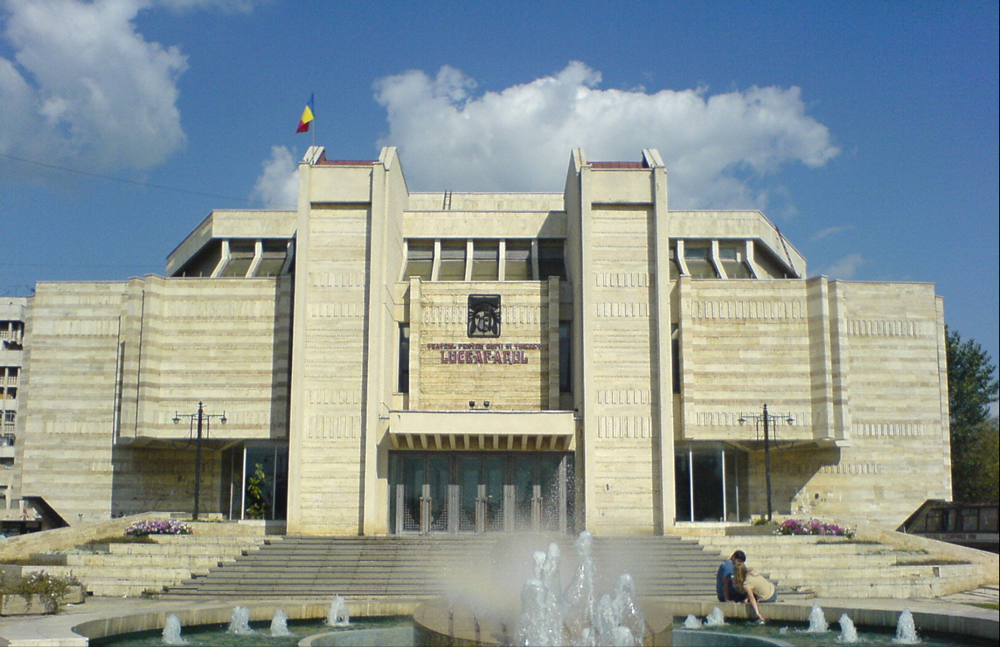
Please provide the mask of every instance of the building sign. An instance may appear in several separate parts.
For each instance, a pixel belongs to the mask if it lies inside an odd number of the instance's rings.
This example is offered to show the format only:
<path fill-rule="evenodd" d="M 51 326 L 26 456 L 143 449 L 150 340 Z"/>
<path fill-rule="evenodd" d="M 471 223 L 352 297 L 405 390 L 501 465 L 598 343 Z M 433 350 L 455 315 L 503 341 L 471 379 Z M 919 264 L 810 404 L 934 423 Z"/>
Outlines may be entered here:
<path fill-rule="evenodd" d="M 501 336 L 501 295 L 480 295 L 474 294 L 468 296 L 468 338 L 496 338 Z"/>
<path fill-rule="evenodd" d="M 538 343 L 509 343 L 505 344 L 459 343 L 432 343 L 425 346 L 428 350 L 440 352 L 440 364 L 495 364 L 502 365 L 529 364 L 530 356 L 529 351 L 539 351 L 542 345 Z"/>

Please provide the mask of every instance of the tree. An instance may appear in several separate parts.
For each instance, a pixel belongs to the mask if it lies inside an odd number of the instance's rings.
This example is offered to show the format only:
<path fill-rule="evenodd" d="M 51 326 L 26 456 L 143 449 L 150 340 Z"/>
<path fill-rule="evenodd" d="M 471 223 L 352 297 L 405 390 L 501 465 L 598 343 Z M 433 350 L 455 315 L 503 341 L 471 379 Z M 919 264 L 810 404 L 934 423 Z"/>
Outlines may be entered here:
<path fill-rule="evenodd" d="M 953 497 L 956 501 L 977 502 L 997 501 L 997 424 L 989 420 L 991 403 L 997 403 L 1000 386 L 992 359 L 980 344 L 971 339 L 963 341 L 958 333 L 948 330 L 946 342 L 952 460 Z"/>

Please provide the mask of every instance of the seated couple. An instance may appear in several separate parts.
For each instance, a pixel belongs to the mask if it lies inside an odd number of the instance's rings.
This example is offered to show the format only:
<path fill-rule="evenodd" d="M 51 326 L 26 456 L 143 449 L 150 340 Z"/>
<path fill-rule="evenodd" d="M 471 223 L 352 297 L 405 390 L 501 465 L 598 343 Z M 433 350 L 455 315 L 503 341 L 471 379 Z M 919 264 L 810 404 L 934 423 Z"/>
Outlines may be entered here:
<path fill-rule="evenodd" d="M 730 558 L 720 566 L 717 575 L 717 596 L 719 601 L 745 602 L 751 605 L 760 624 L 766 622 L 759 609 L 758 603 L 767 603 L 777 601 L 777 591 L 775 585 L 762 576 L 746 567 L 746 554 L 741 550 L 736 550 Z"/>

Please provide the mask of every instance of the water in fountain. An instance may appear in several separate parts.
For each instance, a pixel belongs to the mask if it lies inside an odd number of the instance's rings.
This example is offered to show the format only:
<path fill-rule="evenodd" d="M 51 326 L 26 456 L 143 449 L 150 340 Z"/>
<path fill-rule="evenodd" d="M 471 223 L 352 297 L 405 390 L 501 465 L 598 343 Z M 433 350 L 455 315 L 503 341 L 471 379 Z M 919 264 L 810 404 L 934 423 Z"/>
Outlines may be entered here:
<path fill-rule="evenodd" d="M 326 623 L 330 626 L 341 627 L 350 625 L 350 615 L 348 607 L 343 597 L 339 595 L 332 600 L 329 610 Z"/>
<path fill-rule="evenodd" d="M 521 595 L 522 611 L 515 628 L 514 645 L 545 645 L 568 644 L 586 647 L 601 645 L 624 647 L 640 644 L 645 633 L 645 621 L 639 608 L 633 580 L 628 574 L 619 578 L 614 598 L 605 594 L 595 606 L 594 584 L 596 572 L 592 554 L 592 539 L 589 532 L 583 531 L 574 544 L 581 562 L 569 586 L 562 591 L 559 572 L 560 552 L 557 544 L 551 544 L 547 552 L 538 551 L 534 555 L 535 566 L 533 576 L 525 582 Z"/>
<path fill-rule="evenodd" d="M 273 616 L 270 627 L 270 635 L 273 637 L 286 637 L 294 635 L 288 628 L 287 625 L 288 616 L 283 610 L 277 609 Z"/>
<path fill-rule="evenodd" d="M 705 626 L 721 626 L 726 624 L 724 614 L 719 607 L 714 607 L 712 612 L 706 617 Z"/>
<path fill-rule="evenodd" d="M 185 645 L 189 642 L 181 637 L 181 623 L 177 615 L 171 614 L 167 616 L 162 635 L 164 643 L 168 645 Z"/>
<path fill-rule="evenodd" d="M 238 635 L 250 635 L 256 633 L 249 625 L 249 619 L 250 613 L 248 608 L 241 606 L 236 606 L 233 610 L 230 624 L 226 633 Z"/>
<path fill-rule="evenodd" d="M 840 618 L 838 622 L 841 629 L 841 634 L 838 638 L 838 641 L 842 643 L 857 643 L 859 640 L 858 635 L 853 622 L 845 612 Z"/>
<path fill-rule="evenodd" d="M 698 619 L 695 615 L 689 614 L 686 618 L 684 622 L 684 627 L 687 629 L 701 629 L 703 625 L 701 620 Z"/>
<path fill-rule="evenodd" d="M 899 618 L 897 625 L 896 636 L 893 642 L 897 644 L 905 644 L 910 645 L 915 644 L 919 644 L 921 641 L 917 633 L 912 614 L 908 608 L 904 608 Z"/>
<path fill-rule="evenodd" d="M 805 631 L 808 633 L 822 633 L 828 631 L 829 627 L 822 610 L 816 601 L 814 602 L 809 617 L 809 626 Z"/>

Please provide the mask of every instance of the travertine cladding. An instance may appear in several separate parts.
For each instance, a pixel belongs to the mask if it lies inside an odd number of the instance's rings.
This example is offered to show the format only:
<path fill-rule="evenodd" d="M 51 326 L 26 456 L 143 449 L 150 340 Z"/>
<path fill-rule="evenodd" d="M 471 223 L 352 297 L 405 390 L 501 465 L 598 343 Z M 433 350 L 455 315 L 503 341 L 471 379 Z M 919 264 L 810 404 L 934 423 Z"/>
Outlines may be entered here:
<path fill-rule="evenodd" d="M 475 401 L 480 408 L 487 399 L 492 410 L 549 410 L 549 391 L 550 357 L 548 284 L 539 282 L 493 283 L 426 283 L 421 285 L 420 322 L 411 321 L 411 329 L 419 325 L 419 365 L 411 368 L 411 374 L 419 370 L 420 408 L 426 410 L 468 410 L 470 401 Z M 502 302 L 502 336 L 498 338 L 471 338 L 467 337 L 468 299 L 469 294 L 500 294 Z"/>
<path fill-rule="evenodd" d="M 111 442 L 114 420 L 113 396 L 116 388 L 120 317 L 128 283 L 53 284 L 39 283 L 29 305 L 26 324 L 26 374 L 23 410 L 23 453 L 21 457 L 22 495 L 41 495 L 56 510 L 72 521 L 107 518 L 111 508 L 112 463 Z"/>
<path fill-rule="evenodd" d="M 152 276 L 120 283 L 39 284 L 28 315 L 34 374 L 27 377 L 25 441 L 22 495 L 43 497 L 56 511 L 74 521 L 150 509 L 190 510 L 193 504 L 194 454 L 191 423 L 185 417 L 179 425 L 171 421 L 176 413 L 193 414 L 202 400 L 208 413 L 228 413 L 226 426 L 215 420 L 202 431 L 209 440 L 286 437 L 290 284 L 287 278 L 240 280 L 170 279 Z M 219 483 L 222 469 L 218 447 L 209 442 L 204 447 L 202 483 Z M 226 494 L 207 487 L 202 493 L 201 512 L 218 512 Z M 159 440 L 176 442 L 168 452 L 142 448 Z"/>
<path fill-rule="evenodd" d="M 928 498 L 949 499 L 949 446 L 946 411 L 946 386 L 941 379 L 944 353 L 939 301 L 930 285 L 829 282 L 822 277 L 808 281 L 728 282 L 680 279 L 681 363 L 684 421 L 680 431 L 685 439 L 743 441 L 759 439 L 754 423 L 738 424 L 742 413 L 759 413 L 759 403 L 766 402 L 773 414 L 791 414 L 793 425 L 781 419 L 772 431 L 772 441 L 826 441 L 826 447 L 777 445 L 771 456 L 773 497 L 778 513 L 858 516 L 894 524 Z M 766 490 L 763 451 L 750 451 L 750 509 L 763 509 Z"/>
<path fill-rule="evenodd" d="M 327 529 L 339 533 L 358 526 L 359 489 L 362 484 L 364 357 L 364 345 L 367 323 L 366 303 L 367 271 L 366 257 L 370 211 L 367 206 L 338 205 L 311 209 L 306 237 L 300 232 L 297 299 L 301 305 L 296 322 L 298 328 L 296 353 L 302 417 L 295 422 L 296 451 L 300 453 L 297 496 L 299 514 L 308 518 L 311 529 Z"/>
<path fill-rule="evenodd" d="M 659 432 L 654 413 L 659 402 L 653 386 L 657 381 L 653 329 L 657 307 L 651 276 L 655 251 L 648 245 L 652 230 L 652 209 L 642 206 L 625 209 L 602 209 L 595 206 L 592 212 L 588 259 L 583 279 L 589 298 L 585 315 L 592 325 L 587 341 L 591 344 L 590 357 L 583 369 L 589 373 L 591 400 L 587 402 L 589 448 L 592 453 L 587 463 L 588 495 L 593 499 L 587 528 L 610 534 L 652 531 L 655 521 L 651 497 L 658 475 L 655 470 L 654 437 Z"/>
<path fill-rule="evenodd" d="M 849 377 L 851 425 L 847 442 L 836 452 L 818 452 L 810 459 L 782 460 L 783 470 L 792 469 L 787 488 L 792 510 L 832 516 L 855 516 L 893 524 L 906 517 L 926 499 L 950 499 L 950 446 L 947 411 L 947 394 L 943 312 L 940 300 L 929 283 L 830 283 L 842 291 L 845 306 L 840 324 L 845 331 L 847 364 L 839 370 Z M 795 475 L 808 465 L 814 469 L 806 475 Z"/>
<path fill-rule="evenodd" d="M 725 281 L 682 278 L 679 282 L 680 358 L 683 419 L 680 423 L 683 439 L 740 441 L 755 438 L 754 425 L 742 426 L 738 422 L 742 414 L 759 412 L 760 404 L 765 401 L 775 413 L 790 413 L 796 424 L 781 423 L 779 430 L 781 439 L 813 439 L 811 391 L 810 325 L 806 282 L 799 280 L 763 281 Z"/>
<path fill-rule="evenodd" d="M 141 298 L 142 320 L 140 330 L 131 332 L 141 337 L 142 354 L 136 357 L 137 338 L 124 340 L 127 366 L 123 372 L 121 437 L 172 438 L 189 436 L 186 419 L 180 426 L 172 420 L 176 413 L 194 414 L 199 401 L 204 402 L 206 413 L 227 415 L 226 425 L 211 420 L 210 438 L 270 439 L 287 437 L 288 348 L 290 331 L 290 278 L 232 279 L 163 278 L 150 276 L 144 282 Z M 139 392 L 140 411 L 135 412 L 135 390 Z"/>

